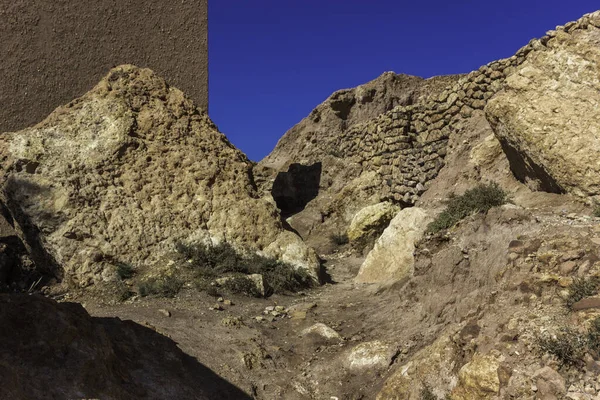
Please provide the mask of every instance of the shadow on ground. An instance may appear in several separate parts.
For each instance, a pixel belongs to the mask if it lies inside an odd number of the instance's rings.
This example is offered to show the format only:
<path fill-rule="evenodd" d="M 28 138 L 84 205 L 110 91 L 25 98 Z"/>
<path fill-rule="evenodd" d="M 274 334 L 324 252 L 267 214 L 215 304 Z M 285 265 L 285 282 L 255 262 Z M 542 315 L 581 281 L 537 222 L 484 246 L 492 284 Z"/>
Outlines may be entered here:
<path fill-rule="evenodd" d="M 182 352 L 174 341 L 158 333 L 154 330 L 131 321 L 123 321 L 117 318 L 92 318 L 78 303 L 61 303 L 39 296 L 15 295 L 0 295 L 0 379 L 0 399 L 82 399 L 86 398 L 117 399 L 251 399 L 248 395 L 222 378 L 190 356 Z"/>

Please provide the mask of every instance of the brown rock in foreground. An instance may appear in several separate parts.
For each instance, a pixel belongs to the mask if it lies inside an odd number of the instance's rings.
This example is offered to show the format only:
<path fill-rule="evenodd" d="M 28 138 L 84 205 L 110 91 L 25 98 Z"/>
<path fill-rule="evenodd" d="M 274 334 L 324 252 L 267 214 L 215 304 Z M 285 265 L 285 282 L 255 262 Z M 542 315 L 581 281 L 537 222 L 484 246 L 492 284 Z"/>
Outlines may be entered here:
<path fill-rule="evenodd" d="M 63 269 L 67 280 L 80 287 L 115 278 L 115 263 L 127 263 L 137 269 L 154 267 L 168 253 L 173 251 L 177 242 L 228 242 L 241 250 L 259 251 L 305 269 L 317 280 L 320 265 L 313 250 L 308 248 L 299 237 L 283 229 L 277 209 L 257 196 L 250 162 L 181 91 L 170 86 L 150 70 L 127 65 L 115 68 L 89 93 L 52 113 L 48 118 L 33 128 L 0 136 L 0 180 L 11 210 L 20 225 L 32 226 L 31 235 L 39 237 L 43 246 Z"/>
<path fill-rule="evenodd" d="M 79 303 L 59 303 L 40 296 L 14 295 L 0 295 L 0 399 L 37 399 L 48 398 L 75 399 L 88 398 L 115 399 L 250 399 L 247 395 L 180 350 L 175 342 L 149 329 L 130 321 L 122 321 L 117 318 L 91 318 Z"/>

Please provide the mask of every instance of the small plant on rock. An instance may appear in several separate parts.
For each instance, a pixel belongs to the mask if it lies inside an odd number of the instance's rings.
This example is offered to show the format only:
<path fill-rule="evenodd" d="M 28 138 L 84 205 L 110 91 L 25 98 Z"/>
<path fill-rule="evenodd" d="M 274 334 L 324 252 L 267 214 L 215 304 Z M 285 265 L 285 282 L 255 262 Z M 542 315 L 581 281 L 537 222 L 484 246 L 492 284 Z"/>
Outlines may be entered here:
<path fill-rule="evenodd" d="M 434 221 L 430 223 L 427 230 L 432 234 L 451 227 L 461 220 L 472 214 L 486 212 L 493 207 L 499 206 L 505 204 L 508 200 L 508 194 L 496 183 L 493 182 L 489 184 L 480 184 L 474 188 L 468 190 L 460 196 L 452 195 L 447 199 L 445 210 L 440 213 Z"/>
<path fill-rule="evenodd" d="M 151 278 L 141 283 L 138 287 L 138 294 L 143 297 L 153 295 L 164 297 L 174 297 L 181 289 L 183 285 L 183 282 L 174 276 L 162 276 L 164 277 Z"/>
<path fill-rule="evenodd" d="M 132 265 L 125 263 L 121 262 L 117 262 L 115 265 L 116 270 L 117 274 L 121 280 L 132 278 L 135 273 L 135 270 Z"/>
<path fill-rule="evenodd" d="M 186 263 L 195 273 L 197 286 L 201 289 L 207 288 L 214 279 L 228 275 L 232 275 L 232 279 L 226 282 L 223 288 L 235 293 L 242 293 L 253 296 L 257 295 L 256 288 L 251 288 L 252 282 L 243 275 L 262 274 L 266 286 L 270 287 L 274 293 L 296 292 L 312 286 L 313 280 L 303 269 L 297 269 L 293 266 L 275 259 L 256 254 L 248 255 L 239 254 L 230 244 L 224 242 L 217 245 L 194 244 L 190 245 L 179 243 L 177 247 L 178 252 L 186 259 Z"/>
<path fill-rule="evenodd" d="M 596 317 L 591 323 L 588 332 L 587 336 L 588 348 L 592 356 L 596 359 L 600 358 L 600 317 Z"/>
<path fill-rule="evenodd" d="M 331 242 L 339 246 L 345 245 L 345 244 L 349 243 L 349 239 L 347 234 L 345 233 L 334 233 L 336 234 L 331 234 L 329 238 Z"/>
<path fill-rule="evenodd" d="M 222 285 L 223 289 L 224 289 L 231 293 L 238 294 L 243 294 L 248 296 L 257 297 L 262 297 L 262 295 L 252 281 L 242 274 L 238 274 L 231 277 L 225 281 Z"/>
<path fill-rule="evenodd" d="M 537 344 L 541 351 L 553 355 L 562 365 L 571 366 L 576 366 L 580 364 L 586 352 L 587 342 L 585 337 L 571 328 L 563 327 L 556 336 L 550 336 L 548 335 L 538 338 Z"/>
<path fill-rule="evenodd" d="M 599 282 L 598 278 L 592 277 L 587 277 L 585 278 L 576 278 L 570 286 L 569 289 L 569 294 L 565 301 L 566 305 L 570 308 L 576 303 L 584 298 L 597 294 L 600 282 Z"/>

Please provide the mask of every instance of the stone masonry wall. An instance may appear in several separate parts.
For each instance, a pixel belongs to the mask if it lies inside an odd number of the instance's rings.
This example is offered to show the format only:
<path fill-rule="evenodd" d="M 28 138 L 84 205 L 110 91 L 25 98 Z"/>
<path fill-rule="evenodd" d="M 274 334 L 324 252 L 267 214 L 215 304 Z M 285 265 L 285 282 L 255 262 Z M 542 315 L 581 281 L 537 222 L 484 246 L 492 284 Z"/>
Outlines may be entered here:
<path fill-rule="evenodd" d="M 504 80 L 524 61 L 528 54 L 542 46 L 562 29 L 569 32 L 575 29 L 586 29 L 590 19 L 585 17 L 577 21 L 558 27 L 540 39 L 533 39 L 512 57 L 490 63 L 460 79 L 457 84 L 448 88 L 436 99 L 419 104 L 397 107 L 372 120 L 352 127 L 337 138 L 336 143 L 330 143 L 331 154 L 361 165 L 364 171 L 369 170 L 378 171 L 385 186 L 381 189 L 386 198 L 412 206 L 426 189 L 428 182 L 435 178 L 443 166 L 449 138 L 452 133 L 457 131 L 457 122 L 461 119 L 470 117 L 474 110 L 483 110 L 488 100 L 497 92 L 502 89 Z"/>

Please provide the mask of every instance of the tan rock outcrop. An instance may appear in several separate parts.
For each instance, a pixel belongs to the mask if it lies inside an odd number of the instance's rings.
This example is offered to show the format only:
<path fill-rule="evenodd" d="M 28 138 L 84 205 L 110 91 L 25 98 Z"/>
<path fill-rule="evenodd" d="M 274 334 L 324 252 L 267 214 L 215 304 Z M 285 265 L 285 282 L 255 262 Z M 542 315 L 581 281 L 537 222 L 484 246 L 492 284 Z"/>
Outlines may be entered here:
<path fill-rule="evenodd" d="M 254 168 L 258 186 L 266 197 L 273 197 L 285 217 L 292 216 L 288 221 L 310 245 L 326 252 L 329 235 L 346 231 L 355 213 L 364 207 L 385 201 L 403 199 L 394 197 L 390 190 L 390 184 L 405 187 L 403 182 L 421 192 L 426 189 L 411 177 L 391 176 L 393 158 L 398 158 L 396 165 L 401 165 L 404 158 L 414 158 L 406 149 L 413 147 L 407 129 L 407 115 L 403 112 L 392 113 L 395 108 L 414 107 L 410 104 L 436 101 L 445 88 L 459 81 L 460 75 L 446 76 L 424 79 L 418 77 L 387 72 L 376 79 L 356 88 L 337 91 L 282 137 L 273 151 Z M 430 140 L 414 145 L 429 147 L 428 160 L 418 175 L 442 166 L 431 144 L 436 138 L 431 135 Z M 398 169 L 414 170 L 412 166 Z M 394 153 L 400 149 L 405 149 L 404 153 Z"/>
<path fill-rule="evenodd" d="M 600 129 L 600 76 L 598 72 L 600 63 L 600 12 L 586 15 L 576 22 L 549 32 L 543 39 L 532 41 L 533 50 L 528 53 L 525 59 L 505 81 L 504 89 L 488 102 L 485 112 L 511 163 L 511 169 L 520 180 L 529 181 L 535 186 L 546 191 L 560 192 L 565 191 L 581 196 L 600 196 L 600 164 L 597 156 L 600 151 L 599 133 Z"/>
<path fill-rule="evenodd" d="M 351 370 L 357 371 L 366 370 L 382 370 L 388 367 L 392 362 L 395 351 L 394 347 L 388 344 L 378 340 L 362 343 L 352 348 L 349 352 L 346 359 L 346 367 Z"/>
<path fill-rule="evenodd" d="M 129 66 L 114 68 L 90 93 L 58 109 L 37 126 L 18 132 L 5 134 L 0 137 L 0 155 L 3 189 L 8 199 L 8 206 L 21 221 L 36 227 L 45 248 L 64 269 L 66 277 L 75 284 L 85 286 L 111 277 L 115 262 L 125 262 L 141 269 L 154 265 L 180 241 L 229 242 L 240 250 L 263 251 L 305 269 L 316 279 L 320 267 L 314 251 L 306 247 L 299 237 L 283 229 L 277 209 L 257 195 L 252 177 L 252 164 L 181 91 L 170 86 L 150 70 Z"/>
<path fill-rule="evenodd" d="M 363 208 L 353 217 L 347 232 L 348 238 L 351 242 L 363 240 L 381 234 L 385 228 L 394 217 L 400 210 L 400 207 L 389 202 L 382 202 L 377 204 Z"/>
<path fill-rule="evenodd" d="M 438 388 L 435 393 L 439 398 L 443 398 L 456 384 L 456 378 L 453 370 L 456 364 L 457 352 L 456 344 L 446 335 L 441 335 L 435 342 L 416 353 L 407 363 L 400 365 L 397 369 L 385 382 L 377 396 L 377 400 L 389 400 L 420 399 L 421 391 L 424 385 L 432 386 Z"/>
<path fill-rule="evenodd" d="M 412 275 L 414 267 L 414 244 L 422 237 L 431 218 L 425 210 L 415 207 L 411 207 L 400 211 L 390 223 L 367 256 L 355 279 L 358 283 L 393 283 L 407 278 Z"/>
<path fill-rule="evenodd" d="M 498 373 L 499 366 L 502 360 L 500 356 L 492 354 L 484 354 L 476 353 L 470 362 L 464 365 L 459 371 L 458 375 L 459 381 L 452 393 L 452 398 L 456 400 L 481 400 L 495 398 L 499 391 L 500 387 L 500 381 Z"/>

